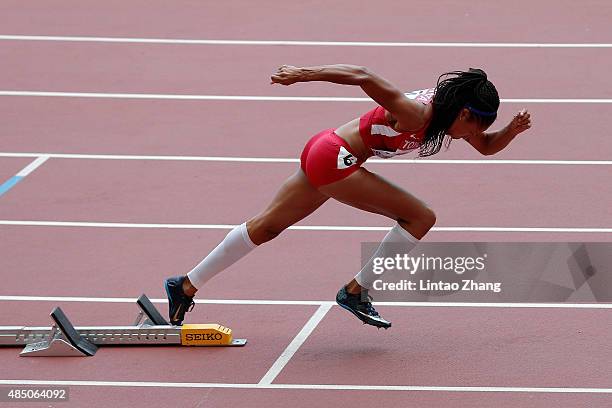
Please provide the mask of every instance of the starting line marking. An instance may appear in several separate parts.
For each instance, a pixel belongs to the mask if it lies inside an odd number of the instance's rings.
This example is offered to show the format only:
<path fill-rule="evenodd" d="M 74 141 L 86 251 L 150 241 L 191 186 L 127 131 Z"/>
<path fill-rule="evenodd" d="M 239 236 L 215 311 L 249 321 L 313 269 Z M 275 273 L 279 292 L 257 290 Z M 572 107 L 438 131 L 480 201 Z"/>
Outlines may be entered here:
<path fill-rule="evenodd" d="M 261 379 L 258 384 L 263 385 L 271 384 L 301 346 L 322 320 L 333 305 L 329 303 L 324 303 L 315 312 L 304 326 Z"/>
<path fill-rule="evenodd" d="M 22 152 L 0 152 L 0 157 L 15 158 L 44 156 L 48 158 L 59 159 L 109 160 L 142 160 L 165 161 L 192 161 L 217 162 L 262 163 L 300 163 L 298 158 L 247 157 L 215 156 L 191 156 L 169 155 L 126 155 L 92 154 L 46 153 Z M 395 159 L 391 160 L 379 159 L 369 159 L 367 163 L 384 164 L 454 164 L 493 165 L 497 164 L 526 165 L 612 165 L 612 160 L 534 160 L 512 159 Z"/>
<path fill-rule="evenodd" d="M 7 380 L 0 380 L 0 385 L 35 386 L 39 385 L 52 386 L 87 386 L 110 387 L 145 387 L 168 388 L 219 388 L 242 389 L 285 389 L 308 390 L 352 390 L 357 391 L 361 390 L 372 391 L 422 391 L 445 392 L 494 392 L 517 393 L 570 393 L 593 394 L 612 394 L 612 388 L 544 387 L 514 387 L 492 386 L 472 386 L 468 387 L 456 386 L 425 386 L 391 385 L 348 385 L 326 384 L 260 384 L 238 383 L 204 383 L 170 382 L 128 381 L 94 381 L 72 380 Z"/>
<path fill-rule="evenodd" d="M 106 37 L 82 36 L 45 36 L 23 35 L 0 35 L 0 40 L 19 41 L 42 41 L 124 43 L 165 44 L 208 45 L 238 45 L 285 46 L 332 46 L 365 47 L 445 47 L 468 48 L 612 48 L 612 43 L 502 43 L 470 42 L 375 42 L 353 41 L 320 41 L 288 40 L 232 40 L 210 39 L 180 39 L 146 38 Z"/>
<path fill-rule="evenodd" d="M 7 181 L 0 185 L 0 197 L 7 192 L 36 169 L 49 159 L 49 155 L 39 155 L 36 159 L 25 167 L 14 176 L 7 180 Z"/>
<path fill-rule="evenodd" d="M 236 225 L 223 224 L 195 224 L 135 223 L 97 222 L 49 221 L 36 220 L 0 220 L 0 225 L 19 226 L 67 227 L 104 228 L 130 228 L 153 229 L 215 229 L 230 230 L 236 227 Z M 552 227 L 492 227 L 488 226 L 476 227 L 462 227 L 433 227 L 430 231 L 439 232 L 492 232 L 507 233 L 512 232 L 545 233 L 612 233 L 612 228 Z M 307 226 L 294 226 L 289 226 L 288 230 L 313 231 L 388 231 L 390 227 L 386 226 L 319 226 L 315 225 Z"/>
<path fill-rule="evenodd" d="M 25 90 L 21 91 L 5 90 L 0 90 L 0 96 L 56 97 L 89 98 L 137 99 L 155 99 L 178 100 L 210 100 L 233 101 L 282 101 L 287 102 L 291 101 L 308 102 L 372 102 L 372 98 L 362 97 L 302 97 L 296 96 L 292 97 L 270 96 L 236 95 L 207 95 L 185 94 L 156 94 L 134 93 L 104 93 L 82 92 L 57 92 Z M 499 100 L 503 103 L 539 103 L 543 104 L 550 103 L 595 104 L 607 104 L 612 103 L 612 99 L 600 98 L 538 98 L 534 99 L 526 98 L 503 98 Z"/>
<path fill-rule="evenodd" d="M 594 309 L 612 309 L 612 303 L 514 303 L 492 302 L 372 302 L 376 305 L 395 307 L 476 307 L 499 308 L 551 308 Z M 337 304 L 333 301 L 311 300 L 276 300 L 222 299 L 194 299 L 195 303 L 204 304 L 249 305 L 274 305 L 297 306 L 321 306 L 330 307 Z M 134 303 L 135 298 L 97 297 L 51 296 L 31 296 L 9 295 L 0 295 L 0 301 L 34 301 L 57 302 L 81 302 L 104 303 Z M 167 299 L 157 298 L 155 299 L 150 299 L 152 303 L 167 303 Z"/>

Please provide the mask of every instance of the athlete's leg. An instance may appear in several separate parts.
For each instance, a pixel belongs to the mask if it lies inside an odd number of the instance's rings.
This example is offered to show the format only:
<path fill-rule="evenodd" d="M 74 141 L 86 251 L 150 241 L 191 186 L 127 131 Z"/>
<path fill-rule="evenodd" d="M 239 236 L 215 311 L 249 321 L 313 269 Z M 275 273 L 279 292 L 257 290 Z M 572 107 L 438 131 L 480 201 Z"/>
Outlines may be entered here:
<path fill-rule="evenodd" d="M 416 238 L 421 239 L 435 223 L 436 219 L 434 212 L 423 202 L 408 192 L 364 168 L 361 168 L 346 178 L 330 184 L 319 187 L 319 191 L 339 201 L 357 208 L 387 216 L 397 221 L 400 226 Z"/>
<path fill-rule="evenodd" d="M 323 204 L 328 198 L 311 185 L 300 168 L 298 171 L 287 179 L 276 194 L 272 201 L 265 210 L 228 233 L 225 239 L 205 258 L 193 269 L 187 275 L 188 279 L 183 281 L 183 289 L 188 296 L 192 296 L 200 287 L 217 274 L 248 254 L 255 247 L 276 237 L 284 230 L 310 214 Z"/>
<path fill-rule="evenodd" d="M 319 191 L 311 185 L 303 171 L 299 168 L 298 171 L 294 174 L 283 184 L 270 204 L 264 211 L 247 221 L 247 226 L 249 234 L 254 243 L 258 245 L 268 241 L 276 237 L 284 230 L 309 215 L 322 205 L 329 197 Z"/>
<path fill-rule="evenodd" d="M 360 209 L 384 215 L 397 221 L 398 225 L 390 230 L 383 242 L 401 242 L 406 244 L 406 249 L 410 250 L 429 230 L 435 224 L 436 218 L 434 212 L 423 202 L 401 188 L 389 182 L 383 178 L 363 168 L 361 168 L 348 177 L 337 182 L 318 188 L 321 192 L 342 202 Z M 369 269 L 367 263 L 360 273 L 349 283 L 347 290 L 351 293 L 359 293 L 362 287 L 368 287 L 371 283 L 371 276 L 366 277 L 362 272 Z M 384 249 L 382 245 L 374 255 L 379 256 Z"/>
<path fill-rule="evenodd" d="M 169 312 L 171 323 L 177 325 L 181 325 L 185 314 L 194 304 L 193 297 L 199 288 L 210 279 L 246 255 L 258 245 L 268 241 L 279 235 L 283 230 L 307 216 L 323 204 L 329 197 L 321 193 L 309 183 L 303 171 L 300 169 L 285 181 L 268 207 L 261 213 L 230 231 L 222 242 L 212 251 L 194 268 L 187 275 L 170 278 L 165 281 L 165 286 L 169 301 Z"/>
<path fill-rule="evenodd" d="M 372 273 L 372 263 L 374 258 L 394 256 L 394 252 L 397 248 L 396 244 L 401 244 L 404 251 L 409 252 L 435 223 L 435 214 L 423 202 L 399 187 L 392 184 L 381 177 L 361 168 L 348 177 L 334 183 L 322 186 L 318 189 L 323 193 L 340 201 L 360 209 L 384 215 L 393 219 L 398 222 L 386 235 L 372 257 L 350 283 L 340 289 L 336 298 L 339 305 L 351 312 L 364 322 L 379 327 L 387 328 L 391 326 L 390 322 L 382 318 L 372 306 L 367 295 L 367 291 L 378 277 Z"/>

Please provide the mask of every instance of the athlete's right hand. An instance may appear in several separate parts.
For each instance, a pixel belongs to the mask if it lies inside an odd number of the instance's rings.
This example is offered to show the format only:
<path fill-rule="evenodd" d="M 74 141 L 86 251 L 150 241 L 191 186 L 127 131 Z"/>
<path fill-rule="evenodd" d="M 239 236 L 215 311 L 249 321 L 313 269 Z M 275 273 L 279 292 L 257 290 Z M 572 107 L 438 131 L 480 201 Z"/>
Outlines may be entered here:
<path fill-rule="evenodd" d="M 294 66 L 286 65 L 282 65 L 277 69 L 276 73 L 272 74 L 271 79 L 271 84 L 277 83 L 284 85 L 290 85 L 300 81 L 302 77 L 302 69 Z"/>

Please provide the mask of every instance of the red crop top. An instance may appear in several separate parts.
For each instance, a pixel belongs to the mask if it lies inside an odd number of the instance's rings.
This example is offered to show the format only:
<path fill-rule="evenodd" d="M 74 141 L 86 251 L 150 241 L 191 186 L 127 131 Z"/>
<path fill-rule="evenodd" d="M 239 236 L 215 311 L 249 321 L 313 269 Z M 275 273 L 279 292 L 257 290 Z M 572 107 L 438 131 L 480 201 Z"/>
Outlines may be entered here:
<path fill-rule="evenodd" d="M 416 149 L 420 146 L 425 134 L 426 126 L 417 131 L 404 133 L 399 133 L 392 128 L 385 117 L 385 109 L 379 106 L 360 117 L 360 134 L 367 147 L 371 149 L 372 153 L 377 156 L 383 158 L 387 158 L 407 153 Z M 409 98 L 420 102 L 424 104 L 429 104 L 433 98 L 435 89 L 424 89 L 404 94 Z"/>

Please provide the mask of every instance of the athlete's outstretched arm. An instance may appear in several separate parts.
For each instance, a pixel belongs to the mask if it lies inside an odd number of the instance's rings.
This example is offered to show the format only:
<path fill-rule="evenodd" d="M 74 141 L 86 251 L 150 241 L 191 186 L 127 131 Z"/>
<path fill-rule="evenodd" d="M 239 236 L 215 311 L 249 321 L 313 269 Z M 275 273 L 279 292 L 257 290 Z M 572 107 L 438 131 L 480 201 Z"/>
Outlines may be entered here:
<path fill-rule="evenodd" d="M 420 129 L 424 124 L 424 106 L 407 98 L 401 91 L 388 81 L 364 67 L 352 65 L 339 64 L 309 67 L 298 67 L 286 65 L 281 66 L 271 77 L 271 84 L 277 83 L 284 85 L 290 85 L 297 82 L 324 81 L 339 84 L 360 86 L 367 95 L 384 108 L 399 122 L 400 127 L 407 129 Z"/>
<path fill-rule="evenodd" d="M 474 148 L 484 155 L 492 155 L 502 150 L 519 134 L 531 128 L 531 119 L 530 114 L 525 108 L 515 115 L 511 122 L 507 126 L 500 130 L 495 132 L 488 132 L 477 134 L 466 139 Z"/>

